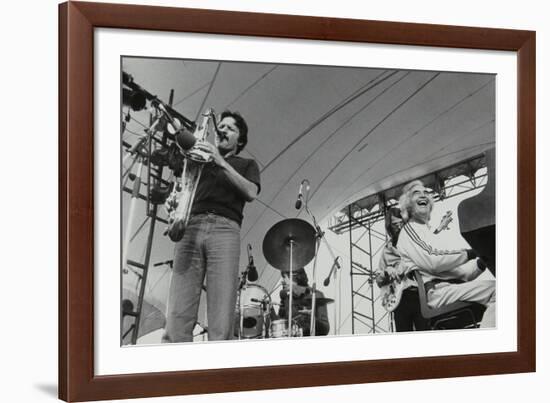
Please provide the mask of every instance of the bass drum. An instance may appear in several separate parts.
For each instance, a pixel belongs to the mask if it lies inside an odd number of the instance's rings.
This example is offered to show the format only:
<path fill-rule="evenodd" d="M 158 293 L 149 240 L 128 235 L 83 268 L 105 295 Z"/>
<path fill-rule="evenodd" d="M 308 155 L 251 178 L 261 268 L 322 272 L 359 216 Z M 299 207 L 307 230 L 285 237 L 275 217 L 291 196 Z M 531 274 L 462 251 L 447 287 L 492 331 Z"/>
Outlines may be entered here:
<path fill-rule="evenodd" d="M 252 284 L 247 284 L 240 291 L 240 305 L 237 298 L 237 302 L 235 318 L 235 336 L 241 339 L 265 338 L 267 334 L 268 318 L 271 306 L 271 299 L 269 294 L 266 289 L 258 285 Z"/>

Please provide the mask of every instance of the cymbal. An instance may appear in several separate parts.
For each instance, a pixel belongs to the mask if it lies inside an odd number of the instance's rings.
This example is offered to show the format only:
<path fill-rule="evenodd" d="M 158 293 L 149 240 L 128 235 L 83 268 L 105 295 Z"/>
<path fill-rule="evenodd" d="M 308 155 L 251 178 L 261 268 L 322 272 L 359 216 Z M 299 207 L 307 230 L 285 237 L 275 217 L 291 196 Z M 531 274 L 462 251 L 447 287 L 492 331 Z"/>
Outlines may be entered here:
<path fill-rule="evenodd" d="M 314 228 L 307 221 L 300 219 L 294 218 L 280 221 L 270 228 L 266 234 L 263 241 L 263 252 L 266 259 L 271 266 L 282 271 L 289 271 L 290 245 L 292 242 L 292 265 L 293 271 L 305 266 L 313 259 L 315 252 L 315 239 L 316 233 Z"/>
<path fill-rule="evenodd" d="M 315 302 L 316 306 L 321 306 L 329 304 L 334 302 L 334 299 L 322 297 L 317 297 Z M 312 303 L 312 297 L 313 296 L 309 295 L 302 300 L 305 301 L 305 306 L 311 307 Z"/>
<path fill-rule="evenodd" d="M 307 296 L 302 298 L 297 298 L 293 300 L 293 304 L 304 307 L 296 311 L 301 314 L 311 314 L 312 299 L 310 295 Z M 322 297 L 316 297 L 316 305 L 317 307 L 326 305 L 334 302 L 334 299 Z"/>

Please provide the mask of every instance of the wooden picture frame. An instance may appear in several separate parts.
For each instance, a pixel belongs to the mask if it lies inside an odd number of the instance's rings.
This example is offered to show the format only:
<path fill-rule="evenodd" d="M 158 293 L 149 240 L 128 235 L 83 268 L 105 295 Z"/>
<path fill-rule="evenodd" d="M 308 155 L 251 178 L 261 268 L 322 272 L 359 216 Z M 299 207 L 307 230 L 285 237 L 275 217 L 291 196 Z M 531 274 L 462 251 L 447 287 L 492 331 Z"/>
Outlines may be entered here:
<path fill-rule="evenodd" d="M 99 400 L 329 385 L 510 373 L 535 371 L 535 222 L 535 32 L 526 31 L 312 17 L 192 9 L 74 2 L 59 5 L 59 398 L 68 401 Z M 517 147 L 518 151 L 517 235 L 518 273 L 517 352 L 291 365 L 103 376 L 94 376 L 94 107 L 94 29 L 99 27 L 300 39 L 359 42 L 396 45 L 417 45 L 439 47 L 515 51 L 518 59 Z"/>

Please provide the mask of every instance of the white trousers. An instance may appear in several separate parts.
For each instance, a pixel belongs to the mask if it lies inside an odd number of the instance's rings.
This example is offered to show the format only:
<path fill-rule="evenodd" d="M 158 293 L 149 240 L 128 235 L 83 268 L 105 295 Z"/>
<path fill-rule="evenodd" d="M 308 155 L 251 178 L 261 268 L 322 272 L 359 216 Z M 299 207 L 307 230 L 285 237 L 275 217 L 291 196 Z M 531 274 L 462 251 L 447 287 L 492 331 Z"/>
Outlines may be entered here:
<path fill-rule="evenodd" d="M 482 304 L 487 307 L 479 327 L 486 328 L 492 328 L 496 325 L 495 321 L 496 283 L 495 279 L 487 270 L 480 276 L 480 271 L 476 269 L 477 273 L 468 269 L 470 268 L 465 268 L 469 275 L 463 276 L 466 278 L 474 278 L 473 280 L 458 284 L 453 284 L 445 282 L 437 283 L 434 288 L 429 291 L 427 296 L 428 300 L 428 305 L 433 308 L 438 308 L 444 305 L 447 305 L 457 301 L 474 302 Z"/>

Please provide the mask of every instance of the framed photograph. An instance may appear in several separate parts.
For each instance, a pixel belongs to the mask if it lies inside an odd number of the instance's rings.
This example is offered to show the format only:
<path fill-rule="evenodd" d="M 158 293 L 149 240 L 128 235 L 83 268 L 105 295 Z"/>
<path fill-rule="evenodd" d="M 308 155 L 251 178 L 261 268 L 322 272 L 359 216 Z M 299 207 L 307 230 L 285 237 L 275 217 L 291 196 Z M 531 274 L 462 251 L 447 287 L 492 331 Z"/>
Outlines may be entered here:
<path fill-rule="evenodd" d="M 74 401 L 224 392 L 535 371 L 535 32 L 524 31 L 175 8 L 70 2 L 59 5 L 59 140 L 59 398 Z"/>

